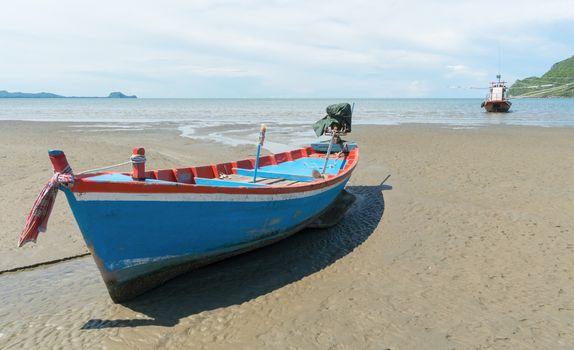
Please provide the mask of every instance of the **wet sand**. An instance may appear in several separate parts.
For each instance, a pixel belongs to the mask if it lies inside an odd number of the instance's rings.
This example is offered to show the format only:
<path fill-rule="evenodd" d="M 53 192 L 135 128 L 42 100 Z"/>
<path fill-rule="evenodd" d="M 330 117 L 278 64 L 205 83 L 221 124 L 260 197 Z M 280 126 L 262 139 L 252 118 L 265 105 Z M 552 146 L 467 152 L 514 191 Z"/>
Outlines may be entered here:
<path fill-rule="evenodd" d="M 574 129 L 495 127 L 455 130 L 438 126 L 411 125 L 407 126 L 357 126 L 352 135 L 361 145 L 361 161 L 347 188 L 359 198 L 339 226 L 328 230 L 307 230 L 277 244 L 197 270 L 124 305 L 113 305 L 90 256 L 43 267 L 0 275 L 0 348 L 246 348 L 342 348 L 381 349 L 456 348 L 567 349 L 573 347 L 574 293 L 572 274 L 574 259 L 574 186 Z M 46 149 L 63 148 L 76 171 L 125 161 L 134 145 L 146 146 L 149 167 L 167 167 L 229 160 L 254 154 L 252 147 L 231 147 L 183 138 L 171 126 L 143 131 L 76 132 L 73 124 L 0 122 L 0 165 L 7 176 L 0 178 L 0 271 L 86 252 L 85 246 L 63 196 L 58 198 L 47 232 L 40 235 L 38 242 L 16 250 L 16 241 L 31 203 L 51 173 Z"/>

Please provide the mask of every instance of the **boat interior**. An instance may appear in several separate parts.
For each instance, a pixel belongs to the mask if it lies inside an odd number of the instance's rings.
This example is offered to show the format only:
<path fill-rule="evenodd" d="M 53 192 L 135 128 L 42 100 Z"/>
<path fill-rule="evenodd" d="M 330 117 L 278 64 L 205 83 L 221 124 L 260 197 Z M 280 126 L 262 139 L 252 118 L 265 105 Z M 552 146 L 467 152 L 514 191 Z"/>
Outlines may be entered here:
<path fill-rule="evenodd" d="M 253 182 L 255 170 L 255 158 L 246 159 L 232 162 L 193 167 L 146 171 L 145 183 L 162 184 L 185 184 L 205 186 L 244 187 L 260 187 L 264 186 L 279 187 L 290 186 L 328 179 L 334 177 L 350 168 L 355 162 L 358 148 L 355 143 L 347 144 L 347 152 L 341 152 L 340 146 L 334 147 L 327 163 L 324 176 L 321 173 L 325 164 L 326 148 L 324 143 L 317 143 L 305 148 L 260 157 L 256 180 Z M 134 182 L 130 173 L 101 173 L 99 174 L 92 174 L 82 177 L 82 181 L 95 182 Z"/>

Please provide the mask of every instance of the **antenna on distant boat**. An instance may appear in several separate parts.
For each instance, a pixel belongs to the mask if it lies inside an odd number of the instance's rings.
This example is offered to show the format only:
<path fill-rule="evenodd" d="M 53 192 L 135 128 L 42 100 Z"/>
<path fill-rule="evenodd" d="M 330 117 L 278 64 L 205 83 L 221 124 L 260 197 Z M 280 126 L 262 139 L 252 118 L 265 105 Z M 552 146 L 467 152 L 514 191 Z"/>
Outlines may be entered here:
<path fill-rule="evenodd" d="M 498 41 L 498 73 L 497 77 L 499 80 L 500 82 L 501 68 L 501 51 L 500 38 Z"/>

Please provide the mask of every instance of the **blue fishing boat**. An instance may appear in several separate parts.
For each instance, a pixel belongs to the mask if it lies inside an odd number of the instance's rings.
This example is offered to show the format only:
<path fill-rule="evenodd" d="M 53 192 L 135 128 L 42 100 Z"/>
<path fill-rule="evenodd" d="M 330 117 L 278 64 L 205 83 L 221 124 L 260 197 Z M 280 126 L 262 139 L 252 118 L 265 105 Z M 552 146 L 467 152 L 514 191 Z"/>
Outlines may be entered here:
<path fill-rule="evenodd" d="M 94 172 L 74 175 L 62 151 L 56 150 L 48 152 L 56 174 L 37 200 L 29 216 L 27 226 L 20 239 L 20 246 L 28 241 L 35 241 L 39 231 L 45 230 L 47 220 L 56 192 L 60 190 L 64 192 L 87 245 L 101 273 L 110 295 L 115 302 L 128 300 L 188 270 L 278 241 L 308 226 L 324 227 L 337 223 L 352 202 L 352 196 L 343 190 L 358 162 L 359 150 L 356 144 L 341 141 L 339 136 L 350 129 L 350 120 L 347 128 L 327 120 L 322 131 L 332 135 L 329 146 L 319 143 L 287 152 L 263 156 L 231 162 L 202 166 L 145 171 L 145 149 L 135 147 L 131 158 L 132 172 Z M 262 128 L 258 151 L 263 143 L 266 129 Z"/>

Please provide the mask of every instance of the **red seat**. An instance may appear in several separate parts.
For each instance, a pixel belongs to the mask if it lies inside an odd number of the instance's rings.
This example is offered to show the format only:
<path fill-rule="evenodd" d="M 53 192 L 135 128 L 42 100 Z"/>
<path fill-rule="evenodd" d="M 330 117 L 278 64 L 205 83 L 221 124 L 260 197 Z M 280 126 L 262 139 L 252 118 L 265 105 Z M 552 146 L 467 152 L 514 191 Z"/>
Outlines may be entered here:
<path fill-rule="evenodd" d="M 254 160 L 252 159 L 245 159 L 247 160 L 243 160 L 237 161 L 237 168 L 246 169 L 253 169 L 254 167 Z"/>
<path fill-rule="evenodd" d="M 269 155 L 268 156 L 260 157 L 259 160 L 259 167 L 267 166 L 270 165 L 274 165 L 275 161 L 274 157 Z"/>
<path fill-rule="evenodd" d="M 193 172 L 192 174 L 191 168 L 183 168 L 181 169 L 175 169 L 175 174 L 177 181 L 177 182 L 190 184 L 194 183 L 193 176 Z"/>
<path fill-rule="evenodd" d="M 177 179 L 173 169 L 166 169 L 162 170 L 159 170 L 155 171 L 156 179 L 166 181 L 177 182 Z"/>
<path fill-rule="evenodd" d="M 290 152 L 285 152 L 281 153 L 275 154 L 275 160 L 277 164 L 278 164 L 292 160 Z"/>
<path fill-rule="evenodd" d="M 212 166 L 201 166 L 199 167 L 191 168 L 193 173 L 195 177 L 206 178 L 212 178 L 216 177 L 213 170 Z"/>
<path fill-rule="evenodd" d="M 223 173 L 224 174 L 229 175 L 233 173 L 232 171 L 233 167 L 232 163 L 224 163 L 222 164 L 218 164 L 216 165 L 217 175 L 219 178 L 219 174 Z"/>
<path fill-rule="evenodd" d="M 290 152 L 292 159 L 294 160 L 307 156 L 303 154 L 303 150 L 299 150 L 301 149 L 297 150 L 294 150 Z"/>

